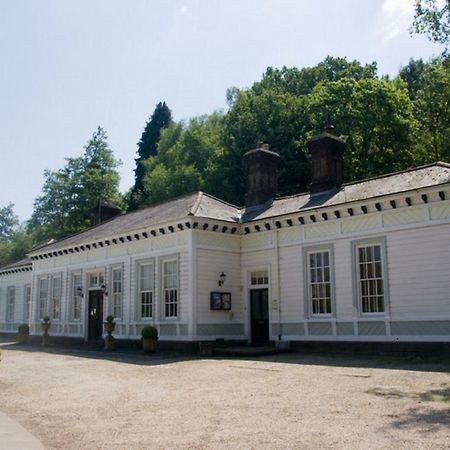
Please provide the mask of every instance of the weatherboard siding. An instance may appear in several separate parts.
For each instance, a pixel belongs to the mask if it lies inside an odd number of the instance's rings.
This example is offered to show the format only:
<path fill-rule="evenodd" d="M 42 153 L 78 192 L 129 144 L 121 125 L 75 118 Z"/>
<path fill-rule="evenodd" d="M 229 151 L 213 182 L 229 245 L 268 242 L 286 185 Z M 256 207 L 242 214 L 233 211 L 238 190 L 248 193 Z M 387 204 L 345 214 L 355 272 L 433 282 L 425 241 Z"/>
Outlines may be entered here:
<path fill-rule="evenodd" d="M 202 329 L 208 329 L 204 325 L 218 324 L 222 324 L 220 331 L 218 328 L 217 336 L 221 336 L 229 330 L 233 329 L 224 325 L 240 324 L 242 331 L 245 315 L 244 304 L 242 299 L 241 284 L 241 271 L 240 256 L 239 252 L 224 252 L 220 250 L 197 248 L 197 259 L 195 263 L 197 270 L 197 290 L 195 298 L 196 306 L 197 330 L 197 334 L 201 334 Z M 210 309 L 210 292 L 227 292 L 231 293 L 231 311 L 219 311 Z M 226 275 L 225 285 L 218 287 L 219 276 L 223 271 Z M 243 330 L 239 335 L 242 339 Z"/>

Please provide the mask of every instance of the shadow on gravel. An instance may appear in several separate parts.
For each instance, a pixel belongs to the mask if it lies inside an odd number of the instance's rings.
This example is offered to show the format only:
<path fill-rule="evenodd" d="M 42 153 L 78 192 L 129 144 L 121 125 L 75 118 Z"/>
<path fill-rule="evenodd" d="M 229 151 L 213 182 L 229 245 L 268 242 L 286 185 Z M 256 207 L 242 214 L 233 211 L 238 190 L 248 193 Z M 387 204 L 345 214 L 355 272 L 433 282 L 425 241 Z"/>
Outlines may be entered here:
<path fill-rule="evenodd" d="M 142 350 L 127 348 L 111 351 L 105 350 L 100 347 L 87 345 L 83 346 L 76 345 L 58 346 L 45 346 L 24 344 L 20 344 L 13 342 L 0 342 L 0 352 L 3 350 L 18 351 L 34 353 L 44 353 L 78 357 L 92 359 L 98 359 L 136 365 L 158 365 L 190 360 L 197 359 L 195 356 L 183 354 L 178 352 L 158 351 L 152 354 L 145 354 Z"/>
<path fill-rule="evenodd" d="M 416 429 L 420 426 L 420 431 L 424 433 L 434 433 L 442 429 L 448 429 L 450 425 L 450 409 L 440 410 L 427 410 L 417 407 L 415 407 L 408 410 L 391 423 L 391 427 L 397 429 L 399 428 L 404 429 Z"/>
<path fill-rule="evenodd" d="M 217 360 L 248 361 L 333 367 L 341 367 L 367 369 L 384 369 L 431 372 L 450 372 L 450 362 L 447 358 L 392 355 L 381 355 L 318 354 L 313 354 L 293 352 L 267 356 L 251 357 L 242 356 L 226 357 L 211 356 L 207 357 L 192 354 L 162 350 L 152 354 L 145 354 L 142 350 L 135 348 L 122 348 L 112 351 L 103 350 L 100 346 L 81 345 L 51 346 L 43 346 L 35 344 L 24 345 L 0 340 L 0 349 L 49 353 L 95 359 L 101 359 L 136 365 L 151 365 L 166 364 L 175 362 L 205 359 Z M 381 393 L 371 392 L 376 395 L 390 395 L 394 397 L 401 394 L 394 392 L 388 393 Z M 449 393 L 444 394 L 448 397 Z"/>
<path fill-rule="evenodd" d="M 415 371 L 434 372 L 446 372 L 450 373 L 450 363 L 449 359 L 444 357 L 440 358 L 435 356 L 431 357 L 411 356 L 398 354 L 393 355 L 359 354 L 357 355 L 332 353 L 324 354 L 326 353 L 318 354 L 292 352 L 291 353 L 276 355 L 258 358 L 258 360 L 296 364 L 335 367 L 346 367 L 366 369 L 385 369 Z"/>
<path fill-rule="evenodd" d="M 450 404 L 450 386 L 443 382 L 440 388 L 436 388 L 422 392 L 405 392 L 394 386 L 376 386 L 366 391 L 366 393 L 381 397 L 390 400 L 396 400 L 405 398 L 415 400 L 419 406 L 414 407 L 397 416 L 390 416 L 392 420 L 390 427 L 396 429 L 400 428 L 403 429 L 416 429 L 420 426 L 420 431 L 424 433 L 430 433 L 439 431 L 441 429 L 449 429 L 450 423 L 450 408 L 444 409 L 430 409 L 430 407 L 435 408 L 436 404 L 443 403 Z"/>

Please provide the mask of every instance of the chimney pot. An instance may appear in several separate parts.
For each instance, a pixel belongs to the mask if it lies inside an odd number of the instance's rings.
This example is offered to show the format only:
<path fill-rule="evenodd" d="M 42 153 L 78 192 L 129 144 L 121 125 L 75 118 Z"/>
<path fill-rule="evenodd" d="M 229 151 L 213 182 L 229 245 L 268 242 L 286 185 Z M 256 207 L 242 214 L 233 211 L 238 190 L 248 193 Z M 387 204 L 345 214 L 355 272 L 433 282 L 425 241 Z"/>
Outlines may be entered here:
<path fill-rule="evenodd" d="M 275 152 L 269 150 L 268 144 L 260 144 L 257 148 L 244 154 L 243 158 L 247 164 L 248 170 L 248 190 L 246 196 L 246 207 L 254 206 L 265 203 L 276 196 L 277 188 L 277 166 L 280 156 Z"/>
<path fill-rule="evenodd" d="M 332 132 L 334 127 L 328 117 L 324 132 L 314 137 L 307 141 L 306 145 L 311 154 L 313 170 L 313 179 L 310 191 L 312 193 L 321 192 L 340 187 L 343 180 L 343 155 L 346 145 L 344 141 L 336 136 Z"/>

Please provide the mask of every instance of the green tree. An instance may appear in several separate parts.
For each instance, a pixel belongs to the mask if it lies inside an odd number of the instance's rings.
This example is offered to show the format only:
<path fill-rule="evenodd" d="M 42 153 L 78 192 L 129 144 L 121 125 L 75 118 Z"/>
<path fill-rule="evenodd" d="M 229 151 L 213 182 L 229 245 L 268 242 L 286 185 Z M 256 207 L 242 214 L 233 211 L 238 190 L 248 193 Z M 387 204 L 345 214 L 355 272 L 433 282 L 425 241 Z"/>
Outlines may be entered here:
<path fill-rule="evenodd" d="M 412 104 L 407 94 L 404 83 L 398 80 L 378 79 L 375 64 L 363 65 L 356 61 L 349 62 L 344 58 L 329 57 L 315 67 L 301 69 L 285 67 L 281 70 L 268 68 L 262 79 L 246 90 L 228 90 L 229 111 L 225 118 L 224 139 L 225 145 L 223 186 L 228 200 L 239 204 L 243 204 L 246 187 L 246 172 L 242 165 L 242 154 L 255 147 L 257 141 L 263 141 L 282 156 L 279 166 L 279 194 L 286 195 L 307 191 L 311 178 L 310 160 L 305 147 L 306 139 L 323 130 L 326 114 L 331 113 L 337 133 L 346 137 L 349 145 L 346 154 L 346 180 L 350 181 L 407 167 L 419 159 L 410 148 L 417 126 L 412 113 Z"/>
<path fill-rule="evenodd" d="M 146 173 L 146 167 L 145 163 L 149 158 L 157 156 L 157 146 L 160 136 L 161 130 L 169 126 L 172 121 L 171 111 L 167 106 L 165 102 L 159 102 L 156 107 L 149 121 L 147 122 L 138 145 L 138 158 L 135 159 L 136 164 L 135 173 L 135 183 L 131 190 L 130 198 L 130 202 L 128 206 L 129 210 L 137 209 L 142 203 L 146 203 L 145 199 L 142 199 L 144 185 L 143 184 Z"/>
<path fill-rule="evenodd" d="M 210 115 L 191 119 L 187 125 L 180 123 L 173 123 L 162 131 L 158 147 L 158 154 L 145 162 L 147 175 L 144 180 L 144 197 L 147 204 L 163 200 L 197 190 L 205 190 L 214 195 L 220 195 L 221 184 L 220 179 L 222 170 L 221 166 L 224 149 L 222 143 L 223 115 L 216 113 Z"/>
<path fill-rule="evenodd" d="M 331 112 L 336 128 L 336 133 L 344 137 L 347 143 L 347 149 L 345 155 L 345 177 L 347 181 L 352 181 L 404 169 L 421 161 L 420 156 L 414 153 L 413 144 L 417 126 L 413 113 L 413 106 L 403 85 L 386 80 L 372 79 L 365 79 L 357 81 L 353 79 L 342 79 L 335 82 L 318 84 L 308 99 L 308 113 L 311 123 L 311 128 L 308 132 L 309 137 L 323 129 L 324 111 Z"/>
<path fill-rule="evenodd" d="M 36 243 L 34 234 L 28 232 L 24 226 L 19 226 L 9 238 L 10 239 L 0 240 L 0 266 L 6 265 L 26 257 L 26 255 L 32 248 L 35 243 Z"/>
<path fill-rule="evenodd" d="M 5 240 L 11 237 L 13 233 L 15 228 L 19 224 L 18 219 L 13 210 L 14 204 L 10 203 L 4 207 L 0 207 L 0 240 Z"/>
<path fill-rule="evenodd" d="M 419 122 L 419 133 L 418 144 L 426 153 L 428 161 L 434 161 L 441 160 L 450 161 L 450 60 L 445 61 L 435 60 L 425 66 L 421 78 L 421 87 L 417 92 L 416 98 L 414 102 L 415 114 Z"/>
<path fill-rule="evenodd" d="M 66 164 L 62 169 L 55 171 L 45 170 L 44 175 L 44 184 L 41 195 L 35 199 L 33 213 L 27 228 L 36 234 L 38 240 L 45 240 L 51 238 L 57 238 L 83 230 L 97 222 L 97 213 L 99 202 L 103 201 L 121 207 L 122 199 L 118 189 L 119 181 L 119 175 L 117 169 L 120 163 L 114 157 L 108 145 L 106 133 L 99 126 L 86 146 L 83 156 L 76 158 L 68 158 Z"/>
<path fill-rule="evenodd" d="M 415 9 L 414 20 L 412 28 L 412 32 L 422 34 L 426 34 L 431 41 L 444 45 L 444 55 L 448 54 L 450 39 L 450 0 L 444 0 L 442 3 L 437 0 L 415 0 Z"/>

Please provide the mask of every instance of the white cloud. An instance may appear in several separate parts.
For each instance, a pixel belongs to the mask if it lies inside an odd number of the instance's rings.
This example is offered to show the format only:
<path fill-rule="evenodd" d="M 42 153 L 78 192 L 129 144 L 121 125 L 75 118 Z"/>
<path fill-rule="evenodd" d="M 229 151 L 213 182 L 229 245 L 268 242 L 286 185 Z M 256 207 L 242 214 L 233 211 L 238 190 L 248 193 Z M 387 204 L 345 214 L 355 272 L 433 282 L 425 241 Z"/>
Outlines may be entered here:
<path fill-rule="evenodd" d="M 385 42 L 391 40 L 402 34 L 408 33 L 409 28 L 412 24 L 414 12 L 414 0 L 384 0 L 382 10 L 383 19 L 382 30 L 382 38 Z"/>
<path fill-rule="evenodd" d="M 180 7 L 178 11 L 180 15 L 184 15 L 182 16 L 188 15 L 189 11 L 188 7 L 185 5 L 184 5 Z"/>

